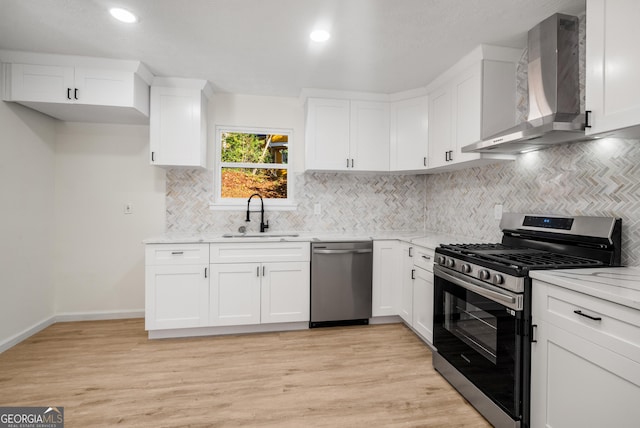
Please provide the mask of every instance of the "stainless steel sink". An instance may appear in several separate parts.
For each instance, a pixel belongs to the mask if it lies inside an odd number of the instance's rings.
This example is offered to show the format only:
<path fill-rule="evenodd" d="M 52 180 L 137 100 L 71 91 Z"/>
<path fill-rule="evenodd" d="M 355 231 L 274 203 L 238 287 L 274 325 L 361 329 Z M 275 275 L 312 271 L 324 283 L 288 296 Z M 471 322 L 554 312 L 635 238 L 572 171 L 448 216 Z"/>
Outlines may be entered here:
<path fill-rule="evenodd" d="M 261 233 L 228 233 L 221 236 L 227 238 L 276 238 L 293 237 L 297 237 L 300 235 L 295 233 L 285 234 L 267 233 L 269 234 Z"/>

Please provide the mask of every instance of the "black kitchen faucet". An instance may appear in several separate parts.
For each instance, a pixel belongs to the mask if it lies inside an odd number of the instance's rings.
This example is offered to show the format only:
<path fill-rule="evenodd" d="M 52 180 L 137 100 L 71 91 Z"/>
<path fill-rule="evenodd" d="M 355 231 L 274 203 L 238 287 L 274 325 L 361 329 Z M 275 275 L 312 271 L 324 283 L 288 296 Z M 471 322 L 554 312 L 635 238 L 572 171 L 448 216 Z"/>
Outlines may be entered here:
<path fill-rule="evenodd" d="M 259 197 L 261 202 L 261 214 L 260 231 L 261 233 L 265 232 L 265 229 L 269 228 L 269 224 L 264 222 L 264 204 L 263 199 L 261 195 L 257 193 L 254 194 L 249 197 L 247 204 L 246 222 L 250 222 L 250 205 L 251 199 L 255 196 Z"/>

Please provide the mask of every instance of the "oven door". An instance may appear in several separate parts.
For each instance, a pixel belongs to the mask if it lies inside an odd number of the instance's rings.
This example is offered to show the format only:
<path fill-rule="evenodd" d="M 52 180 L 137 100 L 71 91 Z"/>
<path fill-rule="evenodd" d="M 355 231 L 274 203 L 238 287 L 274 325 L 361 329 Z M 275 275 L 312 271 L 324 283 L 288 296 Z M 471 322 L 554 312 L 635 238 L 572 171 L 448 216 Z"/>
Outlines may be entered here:
<path fill-rule="evenodd" d="M 514 419 L 519 419 L 522 415 L 522 354 L 523 338 L 521 333 L 523 320 L 522 295 L 515 294 L 464 276 L 457 272 L 435 265 L 434 270 L 434 327 L 433 331 L 434 345 L 438 353 L 495 403 Z"/>

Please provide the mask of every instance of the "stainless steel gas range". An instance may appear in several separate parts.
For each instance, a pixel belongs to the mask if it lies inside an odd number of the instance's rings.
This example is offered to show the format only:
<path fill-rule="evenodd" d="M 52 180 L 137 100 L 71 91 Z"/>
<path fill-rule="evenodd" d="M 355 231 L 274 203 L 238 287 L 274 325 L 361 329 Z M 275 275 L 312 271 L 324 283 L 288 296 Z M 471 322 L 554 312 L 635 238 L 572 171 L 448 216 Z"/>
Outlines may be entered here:
<path fill-rule="evenodd" d="M 504 236 L 501 243 L 441 245 L 436 251 L 434 270 L 434 345 L 437 350 L 433 357 L 433 365 L 489 422 L 498 427 L 529 427 L 530 360 L 533 335 L 531 323 L 531 280 L 529 270 L 620 266 L 621 219 L 606 217 L 568 217 L 506 213 L 499 224 Z"/>

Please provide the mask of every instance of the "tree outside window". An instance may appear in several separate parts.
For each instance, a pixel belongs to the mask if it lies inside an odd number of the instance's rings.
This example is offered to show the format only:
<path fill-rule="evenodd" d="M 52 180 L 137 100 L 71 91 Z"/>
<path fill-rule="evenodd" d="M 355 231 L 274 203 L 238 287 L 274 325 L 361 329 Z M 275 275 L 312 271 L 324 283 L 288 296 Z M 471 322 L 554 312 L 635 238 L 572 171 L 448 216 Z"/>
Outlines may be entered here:
<path fill-rule="evenodd" d="M 248 198 L 256 192 L 266 199 L 286 201 L 289 197 L 288 162 L 288 156 L 290 133 L 283 131 L 270 130 L 250 131 L 231 129 L 220 129 L 218 133 L 220 151 L 219 174 L 219 189 L 218 200 L 222 202 Z"/>

